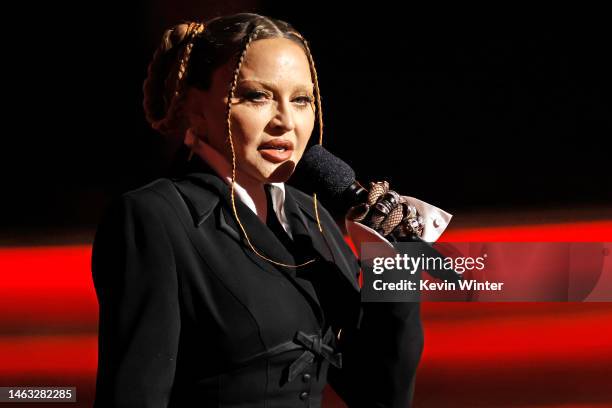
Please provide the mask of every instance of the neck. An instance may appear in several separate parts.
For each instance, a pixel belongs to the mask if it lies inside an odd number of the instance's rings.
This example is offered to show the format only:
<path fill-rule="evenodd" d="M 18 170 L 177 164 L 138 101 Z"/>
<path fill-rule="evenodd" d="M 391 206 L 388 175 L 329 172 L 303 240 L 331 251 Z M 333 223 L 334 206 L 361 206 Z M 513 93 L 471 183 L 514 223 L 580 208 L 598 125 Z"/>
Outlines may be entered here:
<path fill-rule="evenodd" d="M 264 188 L 264 183 L 259 180 L 253 178 L 237 169 L 236 172 L 236 182 L 240 184 L 241 187 L 245 189 L 254 202 L 257 210 L 257 215 L 265 225 L 267 216 L 267 197 Z"/>
<path fill-rule="evenodd" d="M 267 199 L 264 187 L 264 182 L 253 177 L 238 168 L 236 170 L 236 182 L 246 191 L 253 201 L 258 216 L 265 224 L 267 213 Z M 232 167 L 231 162 L 211 146 L 206 143 L 201 141 L 194 148 L 196 155 L 227 182 L 231 184 Z"/>

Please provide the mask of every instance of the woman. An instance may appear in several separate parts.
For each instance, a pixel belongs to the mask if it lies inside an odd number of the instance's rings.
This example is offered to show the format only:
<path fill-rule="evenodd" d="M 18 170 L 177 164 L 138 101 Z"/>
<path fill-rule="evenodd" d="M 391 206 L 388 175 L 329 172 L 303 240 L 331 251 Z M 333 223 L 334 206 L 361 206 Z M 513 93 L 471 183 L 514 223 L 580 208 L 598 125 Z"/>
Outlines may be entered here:
<path fill-rule="evenodd" d="M 99 348 L 96 407 L 319 407 L 324 385 L 328 382 L 350 407 L 404 407 L 410 404 L 416 367 L 423 347 L 418 303 L 360 303 L 358 280 L 359 265 L 329 213 L 311 197 L 285 183 L 301 158 L 318 118 L 320 144 L 322 139 L 321 106 L 316 71 L 306 40 L 286 22 L 243 12 L 202 23 L 184 23 L 167 30 L 152 62 L 145 85 L 145 110 L 152 127 L 169 137 L 180 138 L 191 154 L 182 176 L 163 178 L 124 194 L 112 203 L 97 229 L 92 256 L 92 271 L 100 307 Z"/>

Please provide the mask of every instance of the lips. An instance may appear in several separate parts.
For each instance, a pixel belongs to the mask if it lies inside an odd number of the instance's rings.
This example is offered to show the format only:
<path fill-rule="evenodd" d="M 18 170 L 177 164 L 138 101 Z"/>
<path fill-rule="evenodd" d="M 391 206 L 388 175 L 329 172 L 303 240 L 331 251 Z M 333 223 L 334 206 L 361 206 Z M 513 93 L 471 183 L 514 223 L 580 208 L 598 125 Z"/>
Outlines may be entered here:
<path fill-rule="evenodd" d="M 274 139 L 267 142 L 262 143 L 258 148 L 258 150 L 262 156 L 267 160 L 275 163 L 279 163 L 284 161 L 290 158 L 292 154 L 294 148 L 293 143 L 287 140 Z"/>
<path fill-rule="evenodd" d="M 287 140 L 274 139 L 267 142 L 263 143 L 259 146 L 258 150 L 265 149 L 292 150 L 293 150 L 293 144 L 292 142 Z"/>

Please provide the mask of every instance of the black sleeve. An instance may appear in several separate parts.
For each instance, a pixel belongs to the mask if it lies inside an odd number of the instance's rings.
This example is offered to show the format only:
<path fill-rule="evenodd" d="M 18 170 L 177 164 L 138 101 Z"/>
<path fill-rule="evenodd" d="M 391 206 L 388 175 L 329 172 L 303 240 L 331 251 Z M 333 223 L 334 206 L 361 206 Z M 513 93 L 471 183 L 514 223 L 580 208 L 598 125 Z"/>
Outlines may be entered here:
<path fill-rule="evenodd" d="M 332 387 L 350 408 L 362 407 L 403 408 L 410 407 L 413 395 L 416 370 L 423 347 L 423 335 L 420 317 L 420 303 L 363 303 L 362 308 L 362 317 L 360 327 L 346 327 L 342 330 L 337 350 L 343 354 L 343 364 L 341 369 L 330 366 L 328 381 Z"/>
<path fill-rule="evenodd" d="M 330 364 L 327 381 L 350 408 L 366 407 L 371 408 L 405 408 L 411 406 L 417 369 L 423 347 L 423 332 L 420 314 L 420 302 L 360 302 L 360 296 L 337 300 L 340 302 L 349 302 L 357 312 L 353 322 L 343 327 L 337 345 L 338 349 L 343 355 L 343 364 L 340 370 Z M 359 265 L 347 244 L 344 256 L 353 258 L 349 264 L 353 265 L 355 281 L 359 274 Z M 339 231 L 330 231 L 336 240 L 344 240 Z"/>
<path fill-rule="evenodd" d="M 92 276 L 99 304 L 98 366 L 94 407 L 167 407 L 174 378 L 180 328 L 180 321 L 177 277 L 172 246 L 165 227 L 154 204 L 155 200 L 134 199 L 127 193 L 111 203 L 97 229 L 92 251 Z"/>

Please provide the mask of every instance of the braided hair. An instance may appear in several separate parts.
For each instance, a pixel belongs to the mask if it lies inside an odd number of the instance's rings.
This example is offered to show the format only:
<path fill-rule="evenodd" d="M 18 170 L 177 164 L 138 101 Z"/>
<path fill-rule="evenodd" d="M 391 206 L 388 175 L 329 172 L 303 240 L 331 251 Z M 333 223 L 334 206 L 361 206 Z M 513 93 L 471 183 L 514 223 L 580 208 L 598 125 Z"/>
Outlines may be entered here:
<path fill-rule="evenodd" d="M 207 91 L 211 85 L 213 72 L 219 67 L 231 61 L 236 61 L 226 109 L 226 132 L 232 155 L 232 173 L 231 200 L 234 216 L 250 248 L 259 256 L 274 264 L 293 268 L 303 266 L 316 261 L 312 259 L 298 265 L 289 265 L 275 261 L 264 256 L 253 246 L 244 227 L 239 219 L 235 204 L 234 186 L 236 175 L 236 157 L 231 129 L 231 101 L 233 100 L 240 70 L 247 51 L 253 41 L 272 38 L 286 38 L 301 46 L 308 59 L 315 92 L 315 111 L 319 126 L 319 144 L 322 144 L 323 126 L 321 99 L 316 69 L 309 45 L 305 38 L 287 22 L 253 13 L 240 13 L 213 18 L 205 23 L 183 22 L 165 31 L 161 43 L 148 67 L 148 75 L 143 87 L 145 116 L 153 128 L 167 137 L 182 137 L 188 126 L 184 108 L 186 97 L 185 88 L 192 87 Z M 316 192 L 313 196 L 315 214 L 319 230 L 323 234 L 319 216 Z"/>
<path fill-rule="evenodd" d="M 162 38 L 162 43 L 155 53 L 153 59 L 148 68 L 148 74 L 143 86 L 144 96 L 144 108 L 146 119 L 154 129 L 165 135 L 173 135 L 179 132 L 182 126 L 179 121 L 185 119 L 180 116 L 184 101 L 184 86 L 187 68 L 193 47 L 195 37 L 199 35 L 204 31 L 205 25 L 201 23 L 186 22 L 177 25 L 165 31 Z"/>

